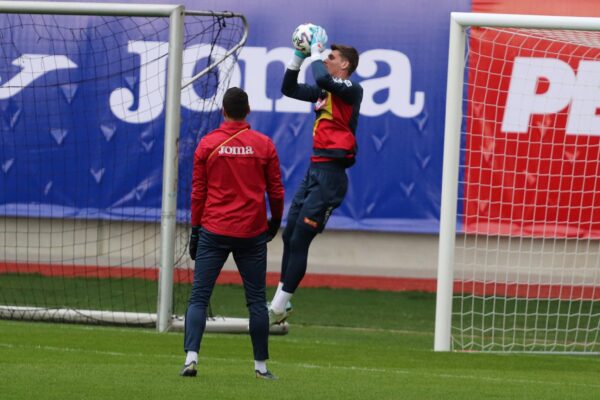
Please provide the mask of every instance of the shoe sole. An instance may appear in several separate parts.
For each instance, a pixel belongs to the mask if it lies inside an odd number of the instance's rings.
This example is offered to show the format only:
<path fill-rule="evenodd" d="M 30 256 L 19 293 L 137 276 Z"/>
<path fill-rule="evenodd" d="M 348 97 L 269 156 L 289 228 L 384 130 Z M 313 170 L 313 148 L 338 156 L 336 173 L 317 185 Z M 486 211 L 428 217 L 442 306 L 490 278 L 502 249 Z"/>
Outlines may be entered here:
<path fill-rule="evenodd" d="M 185 377 L 193 377 L 197 376 L 197 370 L 196 368 L 192 368 L 184 367 L 184 369 L 180 372 L 180 376 Z"/>
<path fill-rule="evenodd" d="M 257 372 L 255 372 L 255 376 L 257 379 L 268 380 L 278 380 L 278 376 L 277 378 L 276 376 L 271 374 L 269 375 L 263 375 Z"/>

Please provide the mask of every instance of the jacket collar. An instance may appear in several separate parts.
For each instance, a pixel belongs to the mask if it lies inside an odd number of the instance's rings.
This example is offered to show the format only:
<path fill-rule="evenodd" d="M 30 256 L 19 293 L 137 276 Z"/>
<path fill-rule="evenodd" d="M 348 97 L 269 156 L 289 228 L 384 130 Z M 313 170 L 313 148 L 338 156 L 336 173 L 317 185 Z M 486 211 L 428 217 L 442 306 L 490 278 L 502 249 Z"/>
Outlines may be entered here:
<path fill-rule="evenodd" d="M 244 121 L 223 121 L 220 127 L 219 128 L 227 134 L 232 135 L 244 129 L 250 129 L 250 125 L 248 122 Z"/>

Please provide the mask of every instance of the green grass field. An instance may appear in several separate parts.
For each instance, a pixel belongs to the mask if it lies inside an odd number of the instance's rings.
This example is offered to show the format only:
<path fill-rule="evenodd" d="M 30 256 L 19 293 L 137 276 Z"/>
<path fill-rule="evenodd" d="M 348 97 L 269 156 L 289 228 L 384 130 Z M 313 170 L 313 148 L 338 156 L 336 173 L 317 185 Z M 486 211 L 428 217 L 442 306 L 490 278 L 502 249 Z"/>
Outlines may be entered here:
<path fill-rule="evenodd" d="M 0 399 L 162 399 L 195 398 L 218 399 L 575 399 L 600 399 L 600 356 L 461 353 L 436 353 L 432 351 L 435 296 L 430 294 L 322 289 L 301 289 L 294 300 L 295 311 L 288 336 L 272 336 L 270 369 L 281 378 L 273 382 L 254 379 L 250 342 L 247 335 L 206 334 L 202 345 L 199 376 L 193 379 L 179 377 L 178 373 L 183 361 L 182 332 L 159 334 L 149 329 L 6 321 L 0 321 Z M 218 286 L 214 294 L 214 313 L 245 317 L 242 288 L 234 286 Z"/>

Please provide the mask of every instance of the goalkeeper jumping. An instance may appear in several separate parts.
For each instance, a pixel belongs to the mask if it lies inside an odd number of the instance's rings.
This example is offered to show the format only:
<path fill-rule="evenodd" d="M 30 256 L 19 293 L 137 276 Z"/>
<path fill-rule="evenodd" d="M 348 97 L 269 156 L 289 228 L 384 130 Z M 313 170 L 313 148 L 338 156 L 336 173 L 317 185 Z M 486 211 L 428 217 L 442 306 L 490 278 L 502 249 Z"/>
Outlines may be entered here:
<path fill-rule="evenodd" d="M 332 211 L 341 205 L 346 193 L 348 181 L 345 170 L 354 164 L 357 150 L 355 135 L 363 91 L 362 86 L 349 78 L 358 66 L 359 56 L 355 48 L 343 45 L 331 44 L 331 51 L 325 58 L 323 52 L 327 43 L 327 35 L 321 27 L 315 26 L 313 30 L 310 55 L 296 50 L 286 69 L 282 85 L 282 93 L 288 97 L 313 103 L 316 116 L 313 128 L 313 151 L 309 169 L 294 197 L 287 216 L 287 225 L 283 233 L 284 247 L 281 268 L 281 278 L 276 292 L 269 308 L 269 320 L 271 324 L 279 323 L 286 319 L 291 309 L 289 302 L 304 276 L 306 271 L 309 246 L 317 234 L 323 231 Z M 306 58 L 309 58 L 316 85 L 298 84 L 298 78 L 300 67 Z"/>

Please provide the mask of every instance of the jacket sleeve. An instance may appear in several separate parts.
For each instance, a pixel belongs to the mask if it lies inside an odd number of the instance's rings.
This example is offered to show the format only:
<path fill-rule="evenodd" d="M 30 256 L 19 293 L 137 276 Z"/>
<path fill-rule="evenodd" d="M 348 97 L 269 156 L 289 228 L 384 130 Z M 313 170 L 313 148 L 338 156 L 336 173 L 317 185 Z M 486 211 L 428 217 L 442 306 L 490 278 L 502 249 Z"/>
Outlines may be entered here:
<path fill-rule="evenodd" d="M 318 86 L 316 86 L 305 84 L 299 84 L 297 80 L 298 80 L 299 71 L 295 70 L 286 69 L 282 83 L 281 91 L 285 96 L 299 100 L 311 102 L 315 102 L 318 100 L 321 90 Z"/>
<path fill-rule="evenodd" d="M 201 224 L 203 212 L 207 196 L 207 179 L 206 160 L 203 156 L 204 152 L 202 148 L 202 142 L 200 142 L 194 154 L 194 159 L 192 179 L 191 210 L 191 222 L 192 226 L 200 226 Z"/>
<path fill-rule="evenodd" d="M 317 60 L 311 63 L 314 78 L 319 88 L 323 89 L 341 98 L 345 103 L 352 104 L 360 103 L 362 96 L 362 88 L 358 85 L 353 84 L 352 81 L 348 80 L 334 79 L 327 71 L 324 65 L 323 61 Z"/>
<path fill-rule="evenodd" d="M 282 218 L 284 206 L 284 187 L 282 182 L 280 166 L 278 156 L 274 144 L 269 140 L 270 151 L 269 149 L 270 156 L 268 163 L 266 166 L 266 189 L 269 201 L 272 219 L 277 220 L 281 220 Z"/>

